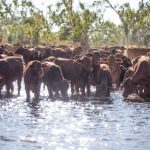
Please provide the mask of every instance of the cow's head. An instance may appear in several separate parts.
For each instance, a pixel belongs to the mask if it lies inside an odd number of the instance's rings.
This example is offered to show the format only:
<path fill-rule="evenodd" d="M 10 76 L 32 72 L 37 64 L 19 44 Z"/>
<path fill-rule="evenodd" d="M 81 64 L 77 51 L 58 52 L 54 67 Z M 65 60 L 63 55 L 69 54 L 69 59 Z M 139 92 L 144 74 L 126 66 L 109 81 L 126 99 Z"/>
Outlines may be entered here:
<path fill-rule="evenodd" d="M 91 54 L 92 62 L 92 64 L 95 68 L 95 66 L 99 66 L 100 64 L 100 53 L 96 51 L 93 51 Z"/>
<path fill-rule="evenodd" d="M 40 75 L 40 77 L 44 75 L 44 72 L 40 61 L 35 60 L 30 62 L 29 61 L 29 65 L 30 69 L 31 69 L 36 72 L 39 77 Z"/>
<path fill-rule="evenodd" d="M 21 45 L 15 52 L 15 54 L 23 55 L 22 54 L 24 53 L 24 49 Z"/>
<path fill-rule="evenodd" d="M 85 56 L 81 57 L 79 60 L 78 58 L 78 62 L 80 62 L 81 63 L 84 70 L 89 72 L 93 71 L 92 63 L 92 59 L 90 57 Z"/>

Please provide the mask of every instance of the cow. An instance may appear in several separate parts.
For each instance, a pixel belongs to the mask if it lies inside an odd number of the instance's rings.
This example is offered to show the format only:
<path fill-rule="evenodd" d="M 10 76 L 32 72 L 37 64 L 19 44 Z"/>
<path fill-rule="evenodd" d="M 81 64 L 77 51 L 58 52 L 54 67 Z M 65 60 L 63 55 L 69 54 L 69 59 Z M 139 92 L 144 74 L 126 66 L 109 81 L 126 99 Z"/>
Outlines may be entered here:
<path fill-rule="evenodd" d="M 41 61 L 42 60 L 42 56 L 41 52 L 34 49 L 28 49 L 21 46 L 22 47 L 20 47 L 15 51 L 15 55 L 16 54 L 22 55 L 24 60 L 26 64 L 31 61 L 33 60 L 37 60 Z"/>
<path fill-rule="evenodd" d="M 110 95 L 110 89 L 112 86 L 112 79 L 110 70 L 107 64 L 100 64 L 99 69 L 99 71 L 97 73 L 96 90 L 96 96 L 101 97 L 109 97 Z"/>
<path fill-rule="evenodd" d="M 150 49 L 148 48 L 131 48 L 127 49 L 127 55 L 131 60 L 143 55 L 146 55 L 149 51 L 150 53 Z"/>
<path fill-rule="evenodd" d="M 116 84 L 116 88 L 119 88 L 120 80 L 119 82 L 121 73 L 120 64 L 122 63 L 120 59 L 115 59 L 115 56 L 114 55 L 110 55 L 108 58 L 108 62 L 107 62 L 111 72 L 112 80 L 113 84 Z"/>
<path fill-rule="evenodd" d="M 23 48 L 22 46 L 18 48 L 15 52 L 15 54 L 17 54 L 22 55 L 25 63 L 29 63 L 27 62 L 31 61 L 31 51 L 25 48 Z"/>
<path fill-rule="evenodd" d="M 122 65 L 126 68 L 128 68 L 132 66 L 132 62 L 131 59 L 125 56 L 123 56 L 122 59 Z"/>
<path fill-rule="evenodd" d="M 134 71 L 133 75 L 129 78 L 126 79 L 123 84 L 123 89 L 124 87 L 123 93 L 123 97 L 128 97 L 128 95 L 133 94 L 139 85 L 142 90 L 143 92 L 144 90 L 144 95 L 145 97 L 149 96 L 150 91 L 148 90 L 150 90 L 149 86 L 150 82 L 149 77 L 150 79 L 150 60 L 148 56 L 141 56 L 138 60 L 134 67 Z M 141 95 L 142 95 L 142 94 L 138 94 Z M 140 92 L 141 93 L 141 89 Z"/>
<path fill-rule="evenodd" d="M 120 65 L 121 72 L 119 80 L 119 85 L 123 82 L 124 78 L 125 75 L 127 70 L 128 70 L 128 68 L 132 66 L 132 62 L 131 61 L 128 57 L 124 56 L 122 56 L 122 63 Z"/>
<path fill-rule="evenodd" d="M 58 58 L 53 62 L 55 63 L 61 67 L 64 78 L 71 81 L 71 92 L 73 96 L 75 90 L 74 89 L 75 84 L 79 83 L 78 82 L 78 81 L 82 81 L 83 83 L 81 89 L 82 87 L 82 95 L 85 95 L 85 86 L 87 86 L 87 91 L 88 95 L 90 91 L 89 87 L 89 83 L 88 81 L 90 73 L 92 70 L 92 66 L 91 59 L 89 57 L 85 56 L 81 57 L 80 59 L 76 60 L 70 59 Z"/>
<path fill-rule="evenodd" d="M 30 61 L 27 65 L 24 75 L 24 82 L 25 86 L 26 96 L 27 101 L 31 100 L 30 99 L 30 92 L 31 90 L 34 94 L 34 100 L 38 100 L 40 95 L 40 90 L 42 79 L 43 74 L 44 74 L 42 66 L 40 61 L 36 60 L 32 60 L 34 61 Z"/>
<path fill-rule="evenodd" d="M 13 93 L 13 82 L 17 80 L 18 90 L 18 95 L 20 95 L 21 86 L 21 82 L 23 74 L 24 67 L 23 62 L 24 61 L 20 58 L 15 56 L 10 56 L 0 60 L 0 74 L 1 78 L 0 83 L 0 92 L 2 88 L 5 84 L 6 86 L 7 94 L 9 97 L 10 93 L 10 89 Z"/>
<path fill-rule="evenodd" d="M 46 61 L 42 63 L 43 71 L 44 69 L 44 74 L 42 78 L 43 83 L 46 85 L 49 93 L 49 97 L 53 97 L 53 92 L 55 92 L 55 95 L 59 95 L 59 91 L 63 97 L 66 96 L 67 96 L 67 92 L 69 87 L 69 83 L 64 79 L 61 68 L 57 65 L 53 63 Z"/>

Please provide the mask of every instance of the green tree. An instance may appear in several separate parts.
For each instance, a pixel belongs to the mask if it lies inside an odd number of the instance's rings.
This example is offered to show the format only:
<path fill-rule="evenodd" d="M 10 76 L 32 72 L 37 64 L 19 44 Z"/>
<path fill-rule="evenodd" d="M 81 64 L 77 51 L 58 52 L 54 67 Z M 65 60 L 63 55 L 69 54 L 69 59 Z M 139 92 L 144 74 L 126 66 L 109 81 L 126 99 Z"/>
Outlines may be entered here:
<path fill-rule="evenodd" d="M 96 19 L 96 14 L 92 11 L 91 11 L 87 8 L 86 8 L 84 4 L 80 2 L 78 10 L 75 10 L 73 6 L 73 0 L 60 0 L 56 5 L 56 9 L 52 11 L 51 16 L 51 18 L 56 25 L 60 28 L 60 38 L 61 40 L 70 39 L 74 42 L 76 43 L 80 42 L 79 43 L 84 49 L 88 49 L 89 45 L 89 33 L 91 25 L 93 24 Z"/>

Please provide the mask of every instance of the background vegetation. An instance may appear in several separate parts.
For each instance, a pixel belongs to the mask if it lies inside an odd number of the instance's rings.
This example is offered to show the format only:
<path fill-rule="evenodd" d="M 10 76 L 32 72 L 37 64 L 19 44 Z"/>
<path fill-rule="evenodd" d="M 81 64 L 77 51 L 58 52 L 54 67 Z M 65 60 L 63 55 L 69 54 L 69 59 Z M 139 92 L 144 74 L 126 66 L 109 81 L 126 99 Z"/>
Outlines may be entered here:
<path fill-rule="evenodd" d="M 108 0 L 97 0 L 93 2 L 92 6 L 88 6 L 83 3 L 79 2 L 79 6 L 77 10 L 74 7 L 75 0 L 60 0 L 53 8 L 51 4 L 47 6 L 46 15 L 42 11 L 35 7 L 30 0 L 0 0 L 0 43 L 14 43 L 18 42 L 24 44 L 28 44 L 32 45 L 43 44 L 45 45 L 50 44 L 78 44 L 85 48 L 85 49 L 89 47 L 89 45 L 97 46 L 112 45 L 124 45 L 129 46 L 133 45 L 142 46 L 150 46 L 150 2 L 148 1 L 141 0 L 136 10 L 131 7 L 129 3 L 125 3 L 120 6 L 115 6 Z M 110 8 L 116 12 L 120 19 L 121 23 L 119 26 L 114 23 L 109 21 L 104 21 L 104 12 L 109 10 L 107 9 Z"/>

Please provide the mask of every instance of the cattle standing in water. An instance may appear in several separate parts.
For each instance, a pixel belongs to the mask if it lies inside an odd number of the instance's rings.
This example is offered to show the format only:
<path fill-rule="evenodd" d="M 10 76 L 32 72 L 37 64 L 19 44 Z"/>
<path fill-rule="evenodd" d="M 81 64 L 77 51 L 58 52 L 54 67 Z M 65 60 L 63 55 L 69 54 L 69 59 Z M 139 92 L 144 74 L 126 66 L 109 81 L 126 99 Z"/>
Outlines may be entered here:
<path fill-rule="evenodd" d="M 109 97 L 110 95 L 110 89 L 112 86 L 112 79 L 110 70 L 108 66 L 109 65 L 104 64 L 100 64 L 99 69 L 97 73 L 96 88 L 96 96 L 103 97 Z"/>
<path fill-rule="evenodd" d="M 120 82 L 119 81 L 121 73 L 120 64 L 122 63 L 120 59 L 114 59 L 116 58 L 112 55 L 111 54 L 108 58 L 108 65 L 110 69 L 112 78 L 112 81 L 115 85 L 116 83 L 116 88 L 120 88 L 119 87 Z"/>
<path fill-rule="evenodd" d="M 71 59 L 69 59 L 57 58 L 54 62 L 61 67 L 64 78 L 71 81 L 71 92 L 73 96 L 74 92 L 74 88 L 76 84 L 80 81 L 83 83 L 81 87 L 79 88 L 83 89 L 80 91 L 82 91 L 82 95 L 85 95 L 85 88 L 87 85 L 87 91 L 88 95 L 90 93 L 89 84 L 89 77 L 90 73 L 92 70 L 91 59 L 85 56 L 81 58 L 76 61 Z"/>
<path fill-rule="evenodd" d="M 61 94 L 63 97 L 68 95 L 67 94 L 67 93 L 69 86 L 68 82 L 65 80 L 62 74 L 62 72 L 61 68 L 57 65 L 53 63 L 49 62 L 45 62 L 41 64 L 43 65 L 42 66 L 44 70 L 44 76 L 42 78 L 43 83 L 47 86 L 49 93 L 49 97 L 53 97 L 53 92 L 55 92 L 55 95 L 59 95 L 59 92 L 61 92 Z"/>
<path fill-rule="evenodd" d="M 140 56 L 142 57 L 138 58 L 137 62 L 134 67 L 134 72 L 131 78 L 127 78 L 124 82 L 123 87 L 124 88 L 123 91 L 123 97 L 127 98 L 128 96 L 129 95 L 137 91 L 135 91 L 139 85 L 142 90 L 142 94 L 140 90 L 140 96 L 143 95 L 143 97 L 149 97 L 150 95 L 150 61 L 149 57 L 144 56 Z"/>
<path fill-rule="evenodd" d="M 34 60 L 36 61 L 31 61 L 29 62 L 25 71 L 24 78 L 25 88 L 27 100 L 30 100 L 30 92 L 31 90 L 34 94 L 34 99 L 39 99 L 40 91 L 41 82 L 41 78 L 43 75 L 43 71 L 42 66 L 40 62 L 41 61 Z"/>
<path fill-rule="evenodd" d="M 6 85 L 7 95 L 10 95 L 10 89 L 13 93 L 13 81 L 17 80 L 18 88 L 18 95 L 20 95 L 21 86 L 21 82 L 23 74 L 23 62 L 21 58 L 14 56 L 10 57 L 6 57 L 5 59 L 1 59 L 0 62 L 0 72 L 1 76 L 0 85 L 0 92 L 2 88 L 5 84 Z"/>

